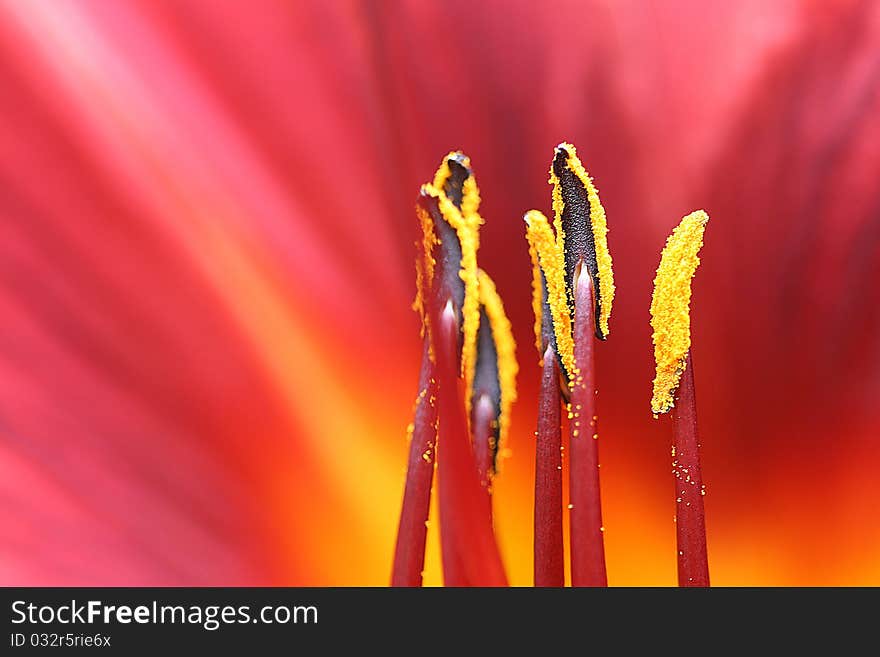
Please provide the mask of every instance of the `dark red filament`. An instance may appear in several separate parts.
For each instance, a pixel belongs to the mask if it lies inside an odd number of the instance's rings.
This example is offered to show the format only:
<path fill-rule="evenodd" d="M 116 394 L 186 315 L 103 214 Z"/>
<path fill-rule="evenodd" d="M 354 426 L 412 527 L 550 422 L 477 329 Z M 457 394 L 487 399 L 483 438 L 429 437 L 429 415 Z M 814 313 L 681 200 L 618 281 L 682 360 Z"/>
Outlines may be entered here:
<path fill-rule="evenodd" d="M 419 380 L 419 396 L 416 403 L 403 503 L 400 518 L 392 575 L 392 586 L 409 587 L 418 587 L 422 585 L 422 573 L 424 565 L 427 525 L 429 514 L 436 444 L 437 409 L 435 395 L 434 366 L 429 357 L 429 345 L 426 337 Z"/>
<path fill-rule="evenodd" d="M 676 514 L 676 527 L 678 558 L 678 571 L 679 587 L 709 587 L 709 579 L 704 506 L 704 493 L 700 464 L 692 356 L 688 353 L 686 364 L 677 393 L 677 402 L 671 411 L 672 417 L 674 441 L 673 472 L 675 476 Z"/>
<path fill-rule="evenodd" d="M 569 457 L 570 461 L 570 526 L 572 587 L 607 586 L 600 492 L 598 451 L 598 429 L 596 407 L 596 383 L 594 365 L 594 304 L 591 277 L 584 270 L 575 284 L 575 311 L 573 331 L 575 368 L 570 404 L 571 408 Z"/>
<path fill-rule="evenodd" d="M 564 587 L 564 555 L 562 493 L 561 399 L 559 378 L 560 374 L 555 351 L 550 345 L 544 352 L 538 414 L 536 452 L 534 528 L 534 584 L 538 587 Z"/>

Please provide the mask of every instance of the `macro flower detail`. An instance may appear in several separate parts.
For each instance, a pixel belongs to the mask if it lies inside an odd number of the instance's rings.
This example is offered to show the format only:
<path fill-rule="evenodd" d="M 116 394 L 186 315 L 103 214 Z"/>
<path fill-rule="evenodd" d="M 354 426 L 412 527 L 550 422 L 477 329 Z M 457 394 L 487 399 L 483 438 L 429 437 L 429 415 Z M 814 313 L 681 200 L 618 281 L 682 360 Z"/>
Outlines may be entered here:
<path fill-rule="evenodd" d="M 654 346 L 648 312 L 661 249 L 681 216 L 705 206 L 712 218 L 693 289 L 689 361 L 697 380 L 712 583 L 724 586 L 880 586 L 880 304 L 880 198 L 877 187 L 880 151 L 880 2 L 711 2 L 672 0 L 655 13 L 634 2 L 493 3 L 261 2 L 243 9 L 238 2 L 0 2 L 0 68 L 3 77 L 2 202 L 2 491 L 7 500 L 0 582 L 8 586 L 381 586 L 389 581 L 403 498 L 425 502 L 414 529 L 430 514 L 426 548 L 412 544 L 414 582 L 443 584 L 436 478 L 439 398 L 430 340 L 421 338 L 413 302 L 413 243 L 425 240 L 413 205 L 450 149 L 470 155 L 482 199 L 479 262 L 499 287 L 518 347 L 519 383 L 492 498 L 496 538 L 511 585 L 533 584 L 534 431 L 545 423 L 563 432 L 546 472 L 565 475 L 562 511 L 567 566 L 569 437 L 566 377 L 555 399 L 541 392 L 546 376 L 564 377 L 562 362 L 534 351 L 524 211 L 535 207 L 554 220 L 547 179 L 556 143 L 571 141 L 602 195 L 614 265 L 613 339 L 594 343 L 609 584 L 662 587 L 677 584 L 671 482 L 688 481 L 677 452 L 666 469 L 676 412 L 685 411 L 686 366 L 667 412 L 653 419 Z M 423 471 L 424 496 L 403 493 L 409 455 Z"/>
<path fill-rule="evenodd" d="M 423 232 L 417 264 L 417 298 L 414 306 L 423 319 L 423 359 L 392 584 L 420 585 L 433 469 L 432 453 L 439 453 L 439 501 L 444 580 L 449 585 L 502 585 L 507 582 L 492 528 L 491 486 L 501 445 L 508 431 L 518 369 L 511 326 L 492 278 L 477 266 L 479 193 L 467 157 L 455 151 L 445 157 L 432 182 L 422 186 L 417 212 Z M 562 402 L 566 402 L 569 425 L 569 490 L 571 577 L 572 586 L 607 586 L 599 474 L 597 388 L 593 341 L 606 339 L 615 286 L 606 239 L 607 220 L 597 192 L 571 144 L 557 146 L 551 166 L 553 226 L 538 209 L 524 214 L 531 267 L 535 341 L 541 367 L 535 452 L 534 577 L 535 586 L 563 586 L 564 579 Z M 689 356 L 691 280 L 696 270 L 708 215 L 701 209 L 683 218 L 666 242 L 654 282 L 651 312 L 656 370 L 652 408 L 656 416 L 672 409 L 673 471 L 676 481 L 678 563 L 680 586 L 709 586 L 709 580 L 692 362 Z M 459 393 L 458 377 L 464 378 L 464 400 Z"/>

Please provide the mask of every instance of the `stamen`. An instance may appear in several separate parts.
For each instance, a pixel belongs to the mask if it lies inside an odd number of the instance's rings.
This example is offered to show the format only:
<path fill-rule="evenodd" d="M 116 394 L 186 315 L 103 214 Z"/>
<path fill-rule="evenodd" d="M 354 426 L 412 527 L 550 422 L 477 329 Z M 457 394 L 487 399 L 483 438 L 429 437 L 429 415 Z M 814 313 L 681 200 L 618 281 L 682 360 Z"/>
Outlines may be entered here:
<path fill-rule="evenodd" d="M 651 307 L 651 319 L 656 367 L 656 374 L 653 384 L 652 410 L 654 414 L 661 414 L 670 410 L 675 404 L 674 396 L 684 370 L 691 342 L 689 308 L 691 296 L 691 280 L 700 262 L 698 252 L 702 246 L 705 227 L 709 217 L 702 209 L 685 216 L 667 240 L 654 281 L 654 290 Z"/>
<path fill-rule="evenodd" d="M 555 218 L 556 239 L 564 258 L 566 287 L 568 292 L 570 313 L 574 314 L 575 272 L 579 265 L 584 266 L 592 278 L 595 300 L 595 333 L 598 338 L 604 340 L 609 333 L 609 321 L 615 290 L 610 252 L 607 243 L 607 224 L 605 212 L 599 198 L 597 190 L 577 155 L 575 147 L 568 143 L 561 143 L 556 147 L 554 159 L 551 165 L 549 182 L 553 185 L 553 206 Z"/>
<path fill-rule="evenodd" d="M 475 358 L 476 323 L 478 310 L 476 267 L 477 231 L 481 221 L 477 213 L 479 198 L 468 159 L 460 153 L 450 153 L 443 161 L 434 178 L 435 185 L 424 185 L 416 208 L 423 234 L 416 263 L 417 293 L 413 306 L 422 320 L 421 333 L 425 342 L 418 395 L 412 431 L 409 459 L 391 583 L 400 586 L 420 586 L 435 458 L 437 437 L 437 424 L 435 360 L 431 322 L 433 307 L 447 299 L 455 300 L 451 306 L 453 314 L 464 316 L 455 322 L 463 344 L 460 368 L 472 373 L 474 365 L 467 360 Z M 459 348 L 456 336 L 456 355 Z"/>
<path fill-rule="evenodd" d="M 656 366 L 652 407 L 654 415 L 672 410 L 673 446 L 673 474 L 675 478 L 677 554 L 679 586 L 709 586 L 709 578 L 703 498 L 704 494 L 699 453 L 693 366 L 691 355 L 690 316 L 691 280 L 700 261 L 698 256 L 709 215 L 701 210 L 684 217 L 667 241 L 657 272 L 651 310 Z"/>
<path fill-rule="evenodd" d="M 536 337 L 540 348 L 545 348 L 553 342 L 568 384 L 563 390 L 570 400 L 570 495 L 572 586 L 607 586 L 599 481 L 598 447 L 597 438 L 595 403 L 596 386 L 593 357 L 593 334 L 604 341 L 610 331 L 608 325 L 614 294 L 612 263 L 607 244 L 607 220 L 596 189 L 571 144 L 563 143 L 556 148 L 550 171 L 554 215 L 555 239 L 545 217 L 534 210 L 526 215 L 527 233 L 533 265 L 533 304 L 536 315 Z M 552 318 L 553 336 L 547 334 L 547 314 Z M 542 387 L 541 407 L 548 402 Z M 540 307 L 542 320 L 538 325 L 537 317 Z"/>

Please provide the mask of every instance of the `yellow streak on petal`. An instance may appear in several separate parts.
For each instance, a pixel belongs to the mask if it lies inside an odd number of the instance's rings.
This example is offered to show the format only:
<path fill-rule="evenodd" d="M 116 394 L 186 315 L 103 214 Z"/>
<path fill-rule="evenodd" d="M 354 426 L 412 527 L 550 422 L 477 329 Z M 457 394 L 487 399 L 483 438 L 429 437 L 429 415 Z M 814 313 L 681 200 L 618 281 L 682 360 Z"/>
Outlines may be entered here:
<path fill-rule="evenodd" d="M 549 303 L 557 346 L 563 366 L 570 375 L 575 369 L 573 336 L 565 283 L 564 260 L 560 244 L 555 240 L 547 218 L 538 210 L 531 210 L 526 213 L 525 220 L 527 225 L 526 236 L 531 248 L 537 253 L 540 267 L 546 282 Z"/>
<path fill-rule="evenodd" d="M 586 189 L 590 208 L 590 224 L 593 236 L 599 283 L 598 291 L 600 306 L 599 328 L 604 337 L 610 333 L 609 322 L 615 291 L 611 256 L 607 241 L 607 218 L 596 188 L 577 155 L 575 146 L 566 142 L 559 145 L 569 154 L 566 163 L 568 169 L 574 173 Z M 565 236 L 562 226 L 562 215 L 564 207 L 560 182 L 554 171 L 551 163 L 549 182 L 553 185 L 552 195 L 556 238 L 561 250 L 564 245 Z"/>
<path fill-rule="evenodd" d="M 504 310 L 503 304 L 493 281 L 481 268 L 478 272 L 480 303 L 485 310 L 490 323 L 498 360 L 498 378 L 501 392 L 499 422 L 499 444 L 495 446 L 500 454 L 506 442 L 510 424 L 510 413 L 512 405 L 517 398 L 516 387 L 516 379 L 519 369 L 515 354 L 516 346 L 511 324 Z"/>
<path fill-rule="evenodd" d="M 651 307 L 651 319 L 656 367 L 656 374 L 653 384 L 652 411 L 656 414 L 665 413 L 674 406 L 674 398 L 686 361 L 691 342 L 689 308 L 691 296 L 691 280 L 700 262 L 698 253 L 703 243 L 704 230 L 709 218 L 705 211 L 699 210 L 684 217 L 667 240 L 654 281 L 654 290 Z"/>
<path fill-rule="evenodd" d="M 396 458 L 377 449 L 375 441 L 363 439 L 348 442 L 341 457 L 338 444 L 325 439 L 329 435 L 348 435 L 356 428 L 373 427 L 377 436 L 393 429 L 396 419 L 386 410 L 363 402 L 345 374 L 332 366 L 333 357 L 320 337 L 303 319 L 306 315 L 290 307 L 290 297 L 264 264 L 267 256 L 244 249 L 240 238 L 222 228 L 222 222 L 205 222 L 196 245 L 190 253 L 228 305 L 236 326 L 243 332 L 267 376 L 280 396 L 295 442 L 307 449 L 308 461 L 293 463 L 330 477 L 324 495 L 350 510 L 350 523 L 326 529 L 337 541 L 347 536 L 365 548 L 357 565 L 341 557 L 343 550 L 323 550 L 324 559 L 303 552 L 300 517 L 279 516 L 278 522 L 291 529 L 284 532 L 280 549 L 311 560 L 309 564 L 311 581 L 341 584 L 388 571 L 386 546 L 392 543 L 396 526 L 387 521 L 387 510 L 399 505 L 399 491 L 386 483 L 395 480 L 400 468 Z M 282 513 L 293 507 L 284 498 L 290 493 L 291 455 L 279 454 L 276 460 L 278 471 L 265 473 L 266 499 L 277 500 Z M 365 471 L 352 478 L 352 463 Z M 333 400 L 333 412 L 329 411 L 326 400 Z M 315 385 L 320 386 L 321 394 L 314 396 Z"/>

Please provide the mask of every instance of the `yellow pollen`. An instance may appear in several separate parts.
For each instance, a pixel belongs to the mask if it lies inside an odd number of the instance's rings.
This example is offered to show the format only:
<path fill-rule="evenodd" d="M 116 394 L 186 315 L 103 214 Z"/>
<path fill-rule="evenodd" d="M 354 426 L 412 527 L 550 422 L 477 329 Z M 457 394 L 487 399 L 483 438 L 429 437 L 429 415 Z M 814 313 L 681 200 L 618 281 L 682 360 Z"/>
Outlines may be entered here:
<path fill-rule="evenodd" d="M 421 319 L 421 336 L 424 337 L 429 323 L 426 304 L 434 274 L 436 262 L 434 255 L 434 246 L 439 244 L 439 240 L 435 233 L 433 221 L 425 209 L 417 206 L 416 210 L 422 230 L 422 244 L 416 259 L 416 297 L 412 305 L 413 309 L 418 313 Z"/>
<path fill-rule="evenodd" d="M 684 217 L 667 240 L 654 281 L 654 290 L 651 307 L 651 319 L 656 367 L 656 375 L 653 383 L 652 412 L 658 414 L 667 412 L 675 405 L 675 396 L 691 345 L 689 308 L 691 296 L 691 280 L 700 262 L 698 253 L 703 243 L 704 230 L 709 218 L 705 211 L 699 210 Z"/>
<path fill-rule="evenodd" d="M 573 337 L 565 279 L 564 258 L 560 247 L 554 237 L 547 218 L 538 210 L 531 210 L 525 214 L 526 236 L 531 249 L 537 256 L 537 261 L 547 286 L 547 296 L 553 323 L 553 330 L 560 358 L 566 371 L 571 375 L 575 370 Z M 540 323 L 543 312 L 542 304 L 534 302 L 536 316 L 536 328 L 540 345 Z M 532 283 L 540 288 L 541 281 L 539 276 L 537 282 Z"/>
<path fill-rule="evenodd" d="M 543 289 L 541 269 L 537 249 L 529 238 L 529 253 L 532 264 L 532 305 L 535 319 L 534 323 L 535 343 L 537 349 L 540 356 L 539 364 L 543 366 L 542 330 L 543 316 Z"/>
<path fill-rule="evenodd" d="M 468 170 L 469 174 L 462 183 L 462 197 L 460 213 L 473 228 L 478 229 L 482 222 L 478 212 L 480 201 L 479 190 L 471 166 L 469 157 L 458 151 L 452 151 L 445 156 L 435 174 L 432 184 L 435 189 L 443 191 L 446 183 L 452 172 L 449 164 L 450 160 L 455 160 Z"/>
<path fill-rule="evenodd" d="M 499 430 L 499 447 L 506 445 L 506 439 L 509 432 L 511 407 L 517 396 L 516 389 L 516 379 L 518 368 L 515 352 L 516 347 L 511 324 L 505 313 L 502 301 L 491 278 L 483 270 L 478 269 L 479 300 L 489 320 L 498 360 L 498 377 L 501 397 L 500 402 L 500 412 L 498 420 Z M 468 417 L 470 417 L 470 408 L 468 408 Z M 470 401 L 470 395 L 466 396 Z"/>
<path fill-rule="evenodd" d="M 479 218 L 478 211 L 480 200 L 479 192 L 475 178 L 472 174 L 463 182 L 463 196 L 461 206 L 462 214 L 466 217 L 474 219 Z M 479 219 L 478 224 L 483 223 Z"/>
<path fill-rule="evenodd" d="M 479 229 L 483 222 L 478 212 L 480 200 L 478 187 L 470 165 L 470 159 L 459 151 L 452 151 L 445 156 L 434 177 L 433 188 L 439 200 L 439 205 L 442 216 L 455 230 L 461 247 L 462 259 L 459 275 L 465 286 L 464 302 L 462 310 L 463 324 L 462 330 L 463 338 L 461 373 L 465 382 L 465 390 L 471 390 L 476 364 L 476 342 L 479 323 L 479 299 L 477 275 L 477 251 L 479 247 Z M 444 192 L 445 184 L 451 173 L 450 160 L 455 159 L 470 172 L 462 186 L 462 200 L 460 211 Z M 468 395 L 467 400 L 467 412 L 470 417 L 470 399 Z"/>
<path fill-rule="evenodd" d="M 609 322 L 615 291 L 611 257 L 607 241 L 607 219 L 596 188 L 577 155 L 576 149 L 571 143 L 563 143 L 558 146 L 567 152 L 566 166 L 578 179 L 586 190 L 590 209 L 590 225 L 593 236 L 599 288 L 597 292 L 600 305 L 599 328 L 604 338 L 609 334 Z M 564 206 L 560 180 L 556 175 L 551 164 L 549 182 L 553 187 L 552 200 L 556 238 L 560 251 L 564 252 L 565 235 L 562 225 L 562 217 Z"/>

